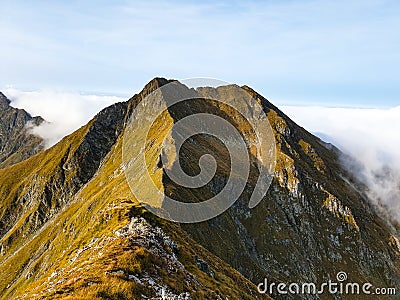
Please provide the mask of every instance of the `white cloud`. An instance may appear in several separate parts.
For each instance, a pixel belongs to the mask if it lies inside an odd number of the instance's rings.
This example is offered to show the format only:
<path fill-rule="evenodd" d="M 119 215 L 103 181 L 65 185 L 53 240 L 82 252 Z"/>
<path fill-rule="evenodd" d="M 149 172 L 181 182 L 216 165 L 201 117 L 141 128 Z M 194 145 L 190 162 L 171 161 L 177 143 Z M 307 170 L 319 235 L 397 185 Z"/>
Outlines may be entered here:
<path fill-rule="evenodd" d="M 46 142 L 46 146 L 51 146 L 58 142 L 63 137 L 71 133 L 84 125 L 102 109 L 114 103 L 126 100 L 122 98 L 114 96 L 85 95 L 77 93 L 59 92 L 49 90 L 33 91 L 21 91 L 11 87 L 4 89 L 4 94 L 12 101 L 11 105 L 18 108 L 24 109 L 29 112 L 32 116 L 42 116 L 47 122 L 32 128 L 32 132 L 43 138 Z"/>
<path fill-rule="evenodd" d="M 370 195 L 372 199 L 381 201 L 390 213 L 400 222 L 400 135 L 398 131 L 400 118 L 400 106 L 388 109 L 345 108 L 283 106 L 280 108 L 298 124 L 315 133 L 327 141 L 337 145 L 340 149 L 349 154 L 365 167 L 361 169 L 354 168 L 355 165 L 348 161 L 344 161 L 345 166 L 370 187 Z"/>

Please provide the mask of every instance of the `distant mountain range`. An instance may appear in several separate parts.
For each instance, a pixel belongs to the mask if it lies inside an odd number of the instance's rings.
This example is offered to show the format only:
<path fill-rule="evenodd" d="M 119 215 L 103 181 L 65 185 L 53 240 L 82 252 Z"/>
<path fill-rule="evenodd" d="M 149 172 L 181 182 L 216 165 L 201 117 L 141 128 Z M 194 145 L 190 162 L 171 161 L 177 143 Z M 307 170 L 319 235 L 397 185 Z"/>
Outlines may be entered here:
<path fill-rule="evenodd" d="M 252 209 L 247 206 L 257 179 L 258 169 L 252 165 L 246 188 L 234 205 L 216 218 L 196 224 L 180 224 L 160 219 L 146 210 L 134 197 L 126 181 L 122 156 L 123 136 L 129 119 L 136 106 L 151 92 L 173 81 L 155 77 L 141 92 L 125 102 L 117 103 L 99 112 L 90 122 L 49 149 L 43 150 L 40 138 L 30 135 L 26 126 L 31 122 L 36 125 L 44 121 L 39 117 L 33 118 L 23 111 L 12 108 L 3 94 L 0 98 L 0 148 L 0 253 L 0 297 L 6 299 L 271 299 L 257 291 L 257 285 L 266 278 L 274 282 L 322 282 L 335 279 L 338 272 L 346 272 L 350 282 L 368 282 L 378 287 L 400 287 L 400 246 L 398 229 L 380 216 L 370 202 L 364 185 L 347 172 L 340 162 L 341 152 L 333 146 L 325 143 L 296 124 L 265 98 L 249 87 L 241 87 L 262 105 L 272 127 L 276 141 L 277 159 L 272 185 L 259 205 Z M 153 178 L 166 194 L 182 202 L 202 202 L 215 195 L 229 176 L 225 161 L 229 161 L 225 148 L 208 136 L 187 141 L 182 149 L 181 164 L 188 173 L 198 174 L 198 158 L 205 153 L 212 153 L 221 167 L 217 170 L 217 179 L 198 189 L 183 188 L 161 173 Z M 183 105 L 169 111 L 149 137 L 155 147 L 162 148 L 162 141 L 156 138 L 181 118 L 202 109 L 209 112 L 230 113 L 210 102 L 195 106 Z M 313 295 L 273 295 L 274 299 L 342 299 Z M 218 87 L 195 91 L 206 98 L 209 93 L 223 93 Z M 165 168 L 153 157 L 149 162 L 149 169 Z M 228 86 L 222 91 L 226 97 L 235 97 L 234 90 Z M 233 125 L 246 135 L 246 128 L 239 122 Z M 351 299 L 366 299 L 361 295 L 353 295 Z M 135 182 L 141 184 L 139 171 Z"/>
<path fill-rule="evenodd" d="M 5 95 L 0 92 L 0 167 L 4 167 L 22 161 L 44 149 L 43 148 L 42 139 L 34 135 L 29 133 L 29 126 L 36 126 L 45 121 L 40 117 L 33 117 L 24 110 L 18 109 L 10 106 L 10 100 L 5 97 Z"/>

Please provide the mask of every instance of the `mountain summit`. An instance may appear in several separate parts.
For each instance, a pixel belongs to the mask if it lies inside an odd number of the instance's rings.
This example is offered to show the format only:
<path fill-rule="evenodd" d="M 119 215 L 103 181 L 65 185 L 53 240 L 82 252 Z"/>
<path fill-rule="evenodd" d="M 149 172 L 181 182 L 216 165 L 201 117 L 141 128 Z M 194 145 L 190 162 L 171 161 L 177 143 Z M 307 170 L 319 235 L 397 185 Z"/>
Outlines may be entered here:
<path fill-rule="evenodd" d="M 124 174 L 129 165 L 123 159 L 124 136 L 135 108 L 152 92 L 173 81 L 156 77 L 139 93 L 126 102 L 117 103 L 101 111 L 90 122 L 49 149 L 0 171 L 0 295 L 5 299 L 81 298 L 106 299 L 271 299 L 257 291 L 257 284 L 267 279 L 272 282 L 326 282 L 344 271 L 352 282 L 369 282 L 377 287 L 400 287 L 400 244 L 397 229 L 381 217 L 370 203 L 363 184 L 358 182 L 342 167 L 340 150 L 331 147 L 296 124 L 265 98 L 247 86 L 243 87 L 262 107 L 271 125 L 276 145 L 276 164 L 271 186 L 260 203 L 252 210 L 248 205 L 260 171 L 256 166 L 257 156 L 249 146 L 251 161 L 248 181 L 238 200 L 225 212 L 210 220 L 194 224 L 180 224 L 164 220 L 150 213 L 132 194 Z M 231 160 L 225 146 L 212 136 L 196 136 L 183 144 L 178 158 L 185 173 L 195 176 L 200 172 L 198 162 L 204 154 L 212 155 L 217 163 L 216 176 L 201 188 L 189 188 L 178 185 L 166 175 L 170 164 L 159 163 L 161 152 L 166 150 L 161 137 L 187 115 L 204 112 L 227 117 L 249 142 L 254 136 L 246 122 L 235 116 L 229 107 L 218 105 L 209 99 L 218 94 L 230 100 L 238 96 L 231 86 L 190 89 L 183 86 L 186 91 L 205 98 L 182 103 L 167 110 L 155 123 L 147 137 L 150 142 L 144 153 L 154 183 L 168 196 L 181 202 L 196 203 L 206 201 L 219 193 L 228 180 Z M 138 169 L 130 179 L 144 191 L 150 188 L 142 182 L 142 170 Z M 286 299 L 326 299 L 317 295 L 285 295 Z M 272 294 L 273 298 L 282 299 L 280 295 Z M 171 135 L 172 143 L 176 142 L 176 136 Z M 0 113 L 7 111 L 8 103 Z M 141 127 L 132 128 L 140 133 Z"/>

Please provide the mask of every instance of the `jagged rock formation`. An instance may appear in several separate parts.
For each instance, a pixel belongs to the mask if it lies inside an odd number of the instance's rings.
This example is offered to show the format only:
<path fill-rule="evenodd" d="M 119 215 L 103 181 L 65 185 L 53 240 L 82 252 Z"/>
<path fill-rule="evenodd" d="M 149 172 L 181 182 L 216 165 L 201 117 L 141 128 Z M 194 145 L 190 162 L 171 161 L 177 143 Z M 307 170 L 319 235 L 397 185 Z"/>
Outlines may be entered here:
<path fill-rule="evenodd" d="M 352 282 L 370 282 L 376 286 L 400 288 L 400 276 L 398 231 L 375 212 L 363 190 L 363 186 L 352 178 L 339 163 L 340 152 L 324 143 L 297 125 L 264 98 L 248 87 L 243 87 L 263 106 L 273 128 L 277 145 L 277 163 L 273 183 L 263 201 L 253 209 L 248 209 L 248 202 L 257 177 L 257 168 L 251 168 L 249 182 L 239 200 L 226 212 L 214 219 L 203 223 L 181 225 L 161 220 L 145 210 L 132 195 L 124 175 L 125 166 L 122 160 L 122 138 L 127 121 L 136 105 L 150 92 L 171 81 L 156 78 L 147 85 L 142 92 L 124 103 L 118 103 L 100 112 L 92 121 L 51 148 L 0 172 L 0 278 L 0 295 L 4 298 L 27 299 L 77 297 L 124 299 L 158 298 L 183 299 L 267 299 L 267 296 L 258 293 L 255 284 L 263 281 L 265 277 L 274 282 L 321 282 L 334 277 L 338 271 L 347 272 Z M 189 190 L 176 185 L 166 176 L 155 177 L 163 187 L 166 193 L 181 201 L 203 201 L 218 192 L 226 180 L 226 150 L 216 141 L 205 136 L 185 143 L 181 162 L 188 173 L 198 173 L 197 158 L 203 154 L 213 152 L 222 166 L 217 172 L 217 178 L 198 190 Z M 201 108 L 218 113 L 217 108 L 208 102 L 204 104 L 188 105 L 169 110 L 168 117 L 154 134 L 160 134 L 185 115 Z M 197 93 L 202 94 L 223 92 L 228 97 L 233 97 L 228 86 L 222 89 L 198 89 Z M 158 159 L 153 159 L 154 169 L 160 168 Z M 303 295 L 303 299 L 318 299 L 318 296 Z M 228 114 L 222 107 L 221 114 Z M 159 142 L 154 135 L 155 145 Z"/>
<path fill-rule="evenodd" d="M 41 138 L 29 133 L 29 126 L 36 126 L 45 121 L 40 117 L 33 117 L 24 110 L 14 108 L 10 106 L 10 100 L 5 97 L 5 95 L 0 92 L 0 168 L 2 168 L 19 162 L 37 153 L 43 149 L 43 142 Z"/>

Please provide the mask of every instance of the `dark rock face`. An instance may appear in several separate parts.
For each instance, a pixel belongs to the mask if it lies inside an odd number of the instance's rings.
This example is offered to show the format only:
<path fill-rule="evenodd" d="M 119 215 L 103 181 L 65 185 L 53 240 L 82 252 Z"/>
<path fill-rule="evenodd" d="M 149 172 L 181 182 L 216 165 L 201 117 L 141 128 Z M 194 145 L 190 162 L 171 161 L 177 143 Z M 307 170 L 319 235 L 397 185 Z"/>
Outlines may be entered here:
<path fill-rule="evenodd" d="M 8 99 L 0 91 L 0 168 L 8 166 L 19 162 L 37 153 L 43 149 L 43 143 L 42 139 L 29 133 L 27 126 L 36 126 L 45 121 L 40 117 L 33 117 L 24 110 L 14 108 L 10 106 L 10 100 Z"/>
<path fill-rule="evenodd" d="M 207 262 L 197 257 L 195 257 L 196 263 L 199 269 L 208 275 L 212 277 L 214 277 L 214 275 L 212 271 L 211 271 Z"/>

